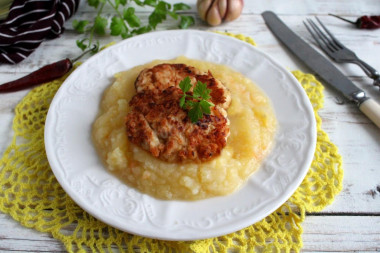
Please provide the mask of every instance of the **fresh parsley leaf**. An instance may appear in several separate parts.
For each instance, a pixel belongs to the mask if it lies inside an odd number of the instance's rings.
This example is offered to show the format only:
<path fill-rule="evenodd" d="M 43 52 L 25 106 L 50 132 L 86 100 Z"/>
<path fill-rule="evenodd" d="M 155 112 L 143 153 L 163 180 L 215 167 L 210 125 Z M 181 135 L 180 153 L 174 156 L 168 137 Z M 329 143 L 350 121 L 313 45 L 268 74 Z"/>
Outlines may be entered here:
<path fill-rule="evenodd" d="M 144 2 L 142 2 L 139 0 L 134 0 L 135 3 L 139 6 L 144 6 Z"/>
<path fill-rule="evenodd" d="M 197 104 L 198 102 L 191 100 L 186 100 L 184 108 L 186 109 L 190 109 L 194 107 L 196 102 Z M 186 95 L 185 98 L 187 97 Z"/>
<path fill-rule="evenodd" d="M 135 14 L 135 9 L 131 7 L 127 8 L 129 9 L 125 9 L 123 14 L 124 20 L 126 20 L 129 26 L 133 28 L 136 28 L 140 26 L 141 25 L 141 21 L 140 20 Z"/>
<path fill-rule="evenodd" d="M 160 0 L 159 1 L 156 7 L 156 8 L 160 9 L 160 10 L 165 12 L 171 9 L 171 4 L 168 3 L 164 1 Z"/>
<path fill-rule="evenodd" d="M 100 35 L 104 35 L 106 34 L 106 30 L 108 22 L 107 19 L 99 16 L 98 15 L 95 19 L 94 26 L 94 30 L 96 34 Z"/>
<path fill-rule="evenodd" d="M 77 21 L 79 20 L 73 20 L 73 24 L 72 22 L 73 27 L 76 31 L 80 33 L 84 33 L 85 32 L 85 28 L 89 23 L 89 21 L 85 20 Z"/>
<path fill-rule="evenodd" d="M 184 94 L 180 99 L 179 103 L 180 107 L 188 110 L 188 116 L 193 124 L 203 117 L 203 114 L 210 114 L 212 110 L 209 108 L 215 105 L 211 102 L 207 101 L 207 99 L 210 99 L 210 95 L 211 90 L 207 88 L 207 84 L 198 81 L 196 85 L 193 90 L 193 94 L 191 95 L 185 94 L 192 88 L 191 80 L 188 76 L 182 80 L 179 84 L 180 89 L 182 90 Z"/>
<path fill-rule="evenodd" d="M 154 7 L 157 5 L 157 0 L 145 0 L 144 3 L 144 4 L 149 6 Z"/>
<path fill-rule="evenodd" d="M 173 5 L 173 11 L 186 10 L 188 10 L 192 8 L 188 5 L 183 3 L 177 3 Z"/>
<path fill-rule="evenodd" d="M 186 97 L 185 93 L 180 99 L 180 103 L 179 104 L 181 108 L 183 108 L 185 104 Z"/>
<path fill-rule="evenodd" d="M 141 34 L 146 33 L 152 30 L 153 29 L 149 26 L 144 26 L 142 27 L 141 27 L 137 29 L 133 29 L 131 32 L 133 34 Z"/>
<path fill-rule="evenodd" d="M 88 39 L 83 39 L 81 40 L 76 40 L 76 44 L 83 52 L 89 45 L 84 42 L 88 41 Z"/>
<path fill-rule="evenodd" d="M 99 0 L 87 0 L 87 1 L 90 7 L 91 6 L 97 8 L 100 2 Z"/>
<path fill-rule="evenodd" d="M 189 76 L 185 77 L 179 84 L 179 86 L 184 93 L 188 92 L 192 86 L 191 82 L 191 78 L 190 80 Z"/>
<path fill-rule="evenodd" d="M 149 25 L 154 29 L 156 29 L 157 25 L 162 22 L 162 21 L 166 19 L 166 16 L 164 16 L 156 12 L 154 12 L 150 14 L 148 19 L 149 21 Z"/>
<path fill-rule="evenodd" d="M 111 35 L 118 36 L 116 35 L 121 35 L 123 38 L 127 36 L 128 35 L 128 31 L 123 20 L 123 19 L 119 18 L 121 17 L 114 16 L 111 21 L 111 25 L 110 27 L 111 31 Z"/>
<path fill-rule="evenodd" d="M 156 29 L 157 25 L 162 23 L 166 19 L 168 15 L 175 20 L 181 20 L 178 22 L 180 28 L 186 28 L 193 24 L 194 24 L 194 18 L 183 15 L 180 12 L 184 10 L 190 9 L 190 6 L 182 3 L 177 3 L 172 5 L 162 0 L 87 0 L 88 5 L 94 7 L 97 11 L 96 16 L 91 20 L 73 21 L 73 27 L 77 32 L 86 34 L 87 40 L 77 40 L 77 46 L 84 50 L 88 48 L 95 43 L 100 43 L 96 39 L 96 35 L 104 36 L 109 32 L 112 36 L 120 36 L 124 39 L 132 36 L 138 34 L 146 33 Z M 139 17 L 136 15 L 133 3 L 136 5 L 143 7 L 148 7 L 153 10 L 150 13 L 147 24 L 143 24 Z M 103 17 L 103 10 L 108 10 L 107 6 L 112 8 L 114 12 L 114 16 L 109 23 L 108 18 Z M 132 4 L 126 8 L 124 8 L 128 4 Z"/>
<path fill-rule="evenodd" d="M 178 16 L 179 16 L 176 12 L 172 11 L 168 11 L 168 13 L 173 19 L 178 20 Z"/>
<path fill-rule="evenodd" d="M 194 18 L 191 16 L 181 16 L 181 20 L 179 26 L 180 29 L 186 29 L 190 26 L 194 24 L 195 22 Z"/>
<path fill-rule="evenodd" d="M 207 84 L 203 83 L 199 81 L 198 81 L 193 91 L 193 96 L 196 98 L 200 97 L 201 98 L 205 100 L 209 99 L 210 97 L 209 93 L 210 95 L 211 90 L 207 88 Z"/>
<path fill-rule="evenodd" d="M 193 124 L 194 123 L 195 123 L 203 117 L 203 114 L 199 103 L 197 102 L 195 102 L 193 107 L 188 112 L 188 116 Z"/>
<path fill-rule="evenodd" d="M 201 100 L 199 103 L 199 104 L 201 108 L 203 113 L 206 114 L 210 114 L 211 112 L 210 107 L 214 106 L 214 104 L 210 102 L 205 100 Z"/>
<path fill-rule="evenodd" d="M 149 25 L 153 27 L 155 29 L 157 25 L 161 23 L 165 20 L 166 20 L 167 13 L 168 13 L 171 6 L 167 3 L 163 1 L 159 1 L 154 10 L 149 16 L 148 21 L 149 19 Z"/>

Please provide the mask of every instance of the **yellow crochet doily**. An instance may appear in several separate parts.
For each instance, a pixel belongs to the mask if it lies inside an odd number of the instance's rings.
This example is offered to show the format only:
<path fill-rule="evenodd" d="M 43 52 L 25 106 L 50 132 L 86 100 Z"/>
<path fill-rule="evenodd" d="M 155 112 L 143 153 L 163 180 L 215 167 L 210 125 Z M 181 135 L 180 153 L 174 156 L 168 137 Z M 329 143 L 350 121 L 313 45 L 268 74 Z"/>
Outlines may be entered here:
<path fill-rule="evenodd" d="M 342 163 L 336 147 L 321 128 L 321 120 L 317 112 L 323 105 L 323 87 L 312 75 L 294 71 L 293 73 L 307 93 L 313 106 L 317 123 L 317 145 L 313 161 L 306 178 L 290 199 L 273 213 L 261 221 L 240 231 L 216 238 L 187 242 L 160 241 L 133 235 L 120 231 L 101 222 L 91 216 L 74 203 L 59 185 L 50 168 L 46 157 L 44 143 L 44 123 L 50 103 L 56 92 L 66 77 L 56 80 L 33 89 L 16 107 L 13 124 L 14 136 L 12 142 L 3 155 L 0 162 L 0 210 L 10 215 L 24 226 L 33 228 L 39 231 L 51 233 L 53 237 L 63 242 L 68 252 L 81 252 L 90 251 L 110 252 L 114 250 L 129 252 L 197 252 L 201 253 L 210 252 L 288 252 L 293 251 L 298 252 L 302 247 L 302 229 L 301 224 L 305 217 L 305 213 L 319 211 L 334 200 L 335 195 L 341 191 L 343 174 L 341 167 Z M 240 35 L 226 34 L 253 44 L 253 39 Z"/>

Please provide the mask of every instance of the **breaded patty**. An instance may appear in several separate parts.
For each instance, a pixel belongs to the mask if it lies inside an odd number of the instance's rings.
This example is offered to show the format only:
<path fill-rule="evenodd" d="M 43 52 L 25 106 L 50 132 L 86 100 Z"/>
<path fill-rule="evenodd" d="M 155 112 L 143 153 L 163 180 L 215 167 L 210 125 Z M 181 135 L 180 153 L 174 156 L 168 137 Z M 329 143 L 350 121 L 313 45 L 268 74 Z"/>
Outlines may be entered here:
<path fill-rule="evenodd" d="M 225 109 L 229 107 L 231 100 L 230 92 L 228 90 L 220 81 L 214 78 L 210 72 L 204 73 L 194 67 L 183 64 L 160 64 L 151 68 L 143 70 L 136 79 L 135 86 L 137 93 L 149 91 L 155 93 L 159 93 L 171 86 L 175 86 L 178 87 L 180 82 L 187 76 L 190 78 L 193 86 L 199 81 L 207 84 L 207 88 L 212 90 L 211 93 L 211 101 L 216 105 L 218 105 Z"/>
<path fill-rule="evenodd" d="M 192 67 L 181 64 L 161 64 L 149 69 L 143 70 L 136 80 L 135 85 L 137 93 L 129 103 L 131 110 L 126 119 L 127 136 L 131 142 L 150 152 L 154 156 L 165 161 L 172 162 L 186 162 L 190 161 L 201 162 L 207 161 L 219 155 L 222 149 L 226 146 L 227 138 L 229 134 L 229 124 L 226 111 L 231 99 L 228 89 L 219 81 L 212 77 L 211 73 L 202 73 L 198 70 Z M 211 110 L 211 115 L 204 115 L 202 119 L 195 123 L 191 122 L 187 115 L 187 111 L 180 107 L 179 101 L 183 94 L 182 90 L 179 87 L 179 82 L 188 76 L 191 78 L 193 85 L 198 81 L 206 83 L 211 92 L 211 101 L 216 105 Z"/>

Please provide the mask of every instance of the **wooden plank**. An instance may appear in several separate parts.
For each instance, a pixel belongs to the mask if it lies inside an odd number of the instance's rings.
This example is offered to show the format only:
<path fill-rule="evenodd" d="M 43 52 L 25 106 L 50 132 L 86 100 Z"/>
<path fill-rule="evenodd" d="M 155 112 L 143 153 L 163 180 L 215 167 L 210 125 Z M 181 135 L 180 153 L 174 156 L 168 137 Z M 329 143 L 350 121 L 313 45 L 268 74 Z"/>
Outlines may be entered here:
<path fill-rule="evenodd" d="M 302 252 L 350 252 L 354 251 L 361 252 L 378 252 L 380 249 L 380 216 L 324 216 L 308 216 L 302 225 L 303 229 L 303 245 Z M 0 252 L 66 252 L 62 243 L 56 240 L 46 233 L 41 233 L 34 230 L 25 228 L 21 226 L 6 215 L 0 213 Z"/>
<path fill-rule="evenodd" d="M 18 223 L 13 220 L 10 216 L 0 213 L 0 251 L 3 252 L 65 252 L 64 248 L 62 243 L 51 237 L 51 235 L 47 233 L 41 233 L 35 230 L 23 227 Z"/>
<path fill-rule="evenodd" d="M 304 231 L 303 236 L 304 245 L 302 252 L 372 252 L 378 252 L 380 249 L 380 216 L 367 216 L 363 217 L 359 216 L 308 216 L 303 224 Z"/>

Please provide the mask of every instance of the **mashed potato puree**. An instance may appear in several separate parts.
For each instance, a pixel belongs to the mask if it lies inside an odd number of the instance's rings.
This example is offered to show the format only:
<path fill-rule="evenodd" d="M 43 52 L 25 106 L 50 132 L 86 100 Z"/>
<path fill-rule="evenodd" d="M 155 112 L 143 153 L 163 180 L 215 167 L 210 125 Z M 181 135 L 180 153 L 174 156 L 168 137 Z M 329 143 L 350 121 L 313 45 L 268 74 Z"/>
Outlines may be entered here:
<path fill-rule="evenodd" d="M 269 99 L 262 90 L 252 83 L 249 79 L 225 66 L 186 58 L 179 57 L 172 60 L 158 60 L 117 74 L 115 82 L 106 90 L 101 102 L 99 115 L 93 125 L 93 141 L 100 156 L 108 169 L 126 183 L 142 192 L 161 199 L 195 200 L 230 194 L 240 188 L 248 178 L 260 165 L 270 150 L 273 141 L 277 123 L 271 103 Z M 230 122 L 230 134 L 227 143 L 220 156 L 208 162 L 202 163 L 187 163 L 181 164 L 165 162 L 153 157 L 149 152 L 145 151 L 128 141 L 126 133 L 125 119 L 129 109 L 128 103 L 135 93 L 134 83 L 141 70 L 152 67 L 161 63 L 183 63 L 197 68 L 204 71 L 210 70 L 215 78 L 219 79 L 231 91 L 232 103 L 227 111 Z"/>

